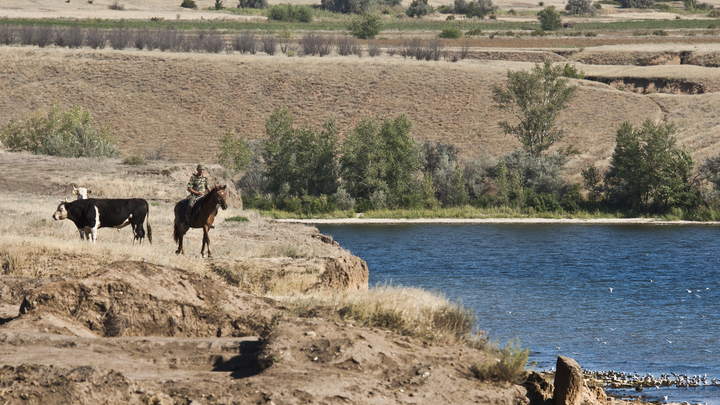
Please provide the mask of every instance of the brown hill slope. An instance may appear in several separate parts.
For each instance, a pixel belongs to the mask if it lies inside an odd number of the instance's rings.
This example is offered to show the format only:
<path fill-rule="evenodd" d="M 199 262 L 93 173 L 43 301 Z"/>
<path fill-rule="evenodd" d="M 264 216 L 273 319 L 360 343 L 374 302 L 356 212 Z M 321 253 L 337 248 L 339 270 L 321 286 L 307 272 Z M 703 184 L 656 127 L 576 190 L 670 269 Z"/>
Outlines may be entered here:
<path fill-rule="evenodd" d="M 532 63 L 469 60 L 458 63 L 417 61 L 384 55 L 378 58 L 336 57 L 297 57 L 256 55 L 196 54 L 102 50 L 79 50 L 0 47 L 0 125 L 37 110 L 47 111 L 53 103 L 78 104 L 90 109 L 99 121 L 110 125 L 126 155 L 142 154 L 182 161 L 214 161 L 220 136 L 229 128 L 252 139 L 264 137 L 264 121 L 277 106 L 287 105 L 299 125 L 318 127 L 331 115 L 336 115 L 341 132 L 347 131 L 365 117 L 387 118 L 406 113 L 413 124 L 413 135 L 418 139 L 454 143 L 461 147 L 463 157 L 474 157 L 486 153 L 498 157 L 520 146 L 516 140 L 501 133 L 497 122 L 512 118 L 494 106 L 491 97 L 491 86 L 503 84 L 507 69 L 528 69 Z M 701 111 L 718 103 L 716 93 L 697 95 L 641 95 L 592 81 L 573 81 L 580 87 L 576 101 L 559 118 L 568 135 L 558 146 L 576 145 L 582 154 L 569 163 L 569 172 L 577 177 L 580 168 L 592 162 L 602 162 L 610 156 L 614 143 L 614 133 L 621 122 L 627 120 L 637 124 L 647 119 L 678 119 L 678 137 L 703 157 L 718 151 L 718 140 L 711 136 L 718 120 L 713 113 Z M 717 87 L 717 74 L 711 69 L 692 66 L 692 77 L 711 91 Z M 644 69 L 652 69 L 654 75 L 682 76 L 687 66 L 632 67 L 634 76 L 646 74 Z M 581 66 L 595 76 L 625 77 L 628 69 L 609 66 Z"/>

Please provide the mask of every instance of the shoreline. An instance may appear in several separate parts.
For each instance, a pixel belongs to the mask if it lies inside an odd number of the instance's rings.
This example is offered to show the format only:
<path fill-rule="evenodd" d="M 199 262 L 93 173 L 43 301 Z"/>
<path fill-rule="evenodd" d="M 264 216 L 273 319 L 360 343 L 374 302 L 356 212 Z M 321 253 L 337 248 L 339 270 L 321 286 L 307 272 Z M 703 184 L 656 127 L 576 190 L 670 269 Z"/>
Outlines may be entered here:
<path fill-rule="evenodd" d="M 387 225 L 410 224 L 518 224 L 522 225 L 533 224 L 573 224 L 596 225 L 649 225 L 716 226 L 720 226 L 720 221 L 672 221 L 642 218 L 573 219 L 563 218 L 559 219 L 541 218 L 472 218 L 464 219 L 442 218 L 397 219 L 379 218 L 340 218 L 338 219 L 276 219 L 276 221 L 287 223 L 344 225 L 358 225 L 383 224 Z"/>

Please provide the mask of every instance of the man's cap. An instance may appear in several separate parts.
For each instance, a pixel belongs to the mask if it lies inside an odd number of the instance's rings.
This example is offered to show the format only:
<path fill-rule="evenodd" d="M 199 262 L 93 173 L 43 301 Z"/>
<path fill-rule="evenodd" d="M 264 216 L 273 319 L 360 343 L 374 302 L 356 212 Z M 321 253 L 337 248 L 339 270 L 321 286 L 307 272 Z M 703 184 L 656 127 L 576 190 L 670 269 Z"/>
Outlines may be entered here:
<path fill-rule="evenodd" d="M 200 164 L 197 166 L 197 170 L 205 170 L 206 168 L 204 164 Z"/>

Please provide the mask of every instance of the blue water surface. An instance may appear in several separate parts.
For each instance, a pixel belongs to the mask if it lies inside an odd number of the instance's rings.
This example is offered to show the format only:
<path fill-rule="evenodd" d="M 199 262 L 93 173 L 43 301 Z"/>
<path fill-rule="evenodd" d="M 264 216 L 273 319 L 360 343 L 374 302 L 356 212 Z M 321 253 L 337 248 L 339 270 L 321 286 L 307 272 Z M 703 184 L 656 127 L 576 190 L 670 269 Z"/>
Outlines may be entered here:
<path fill-rule="evenodd" d="M 720 260 L 720 228 L 712 226 L 594 225 L 502 225 L 496 224 L 414 225 L 318 225 L 320 231 L 330 235 L 344 247 L 367 262 L 370 270 L 370 285 L 389 283 L 442 291 L 451 301 L 460 300 L 478 316 L 478 327 L 502 343 L 517 337 L 531 349 L 531 359 L 538 362 L 538 370 L 554 367 L 558 355 L 573 357 L 584 369 L 611 370 L 654 374 L 674 372 L 720 379 Z M 647 390 L 643 395 L 646 400 L 657 400 L 668 394 L 669 401 L 720 404 L 720 388 Z"/>

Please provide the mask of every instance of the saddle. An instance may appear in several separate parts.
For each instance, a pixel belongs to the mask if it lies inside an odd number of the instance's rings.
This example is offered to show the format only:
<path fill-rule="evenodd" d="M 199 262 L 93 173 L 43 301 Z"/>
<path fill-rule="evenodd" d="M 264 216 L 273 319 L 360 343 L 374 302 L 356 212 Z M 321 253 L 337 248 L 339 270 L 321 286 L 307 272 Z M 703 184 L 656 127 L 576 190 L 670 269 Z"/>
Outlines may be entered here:
<path fill-rule="evenodd" d="M 186 222 L 186 224 L 189 228 L 193 222 L 199 211 L 205 196 L 200 196 L 196 201 L 192 208 L 192 212 L 190 214 L 189 218 Z M 189 198 L 185 198 L 187 199 L 182 200 L 180 206 L 179 214 L 180 218 L 188 218 L 187 213 L 188 208 L 189 204 Z"/>

